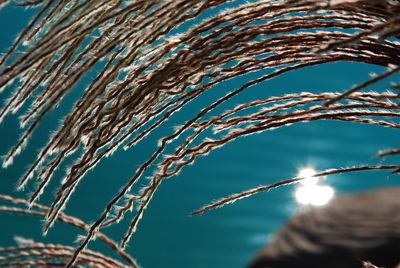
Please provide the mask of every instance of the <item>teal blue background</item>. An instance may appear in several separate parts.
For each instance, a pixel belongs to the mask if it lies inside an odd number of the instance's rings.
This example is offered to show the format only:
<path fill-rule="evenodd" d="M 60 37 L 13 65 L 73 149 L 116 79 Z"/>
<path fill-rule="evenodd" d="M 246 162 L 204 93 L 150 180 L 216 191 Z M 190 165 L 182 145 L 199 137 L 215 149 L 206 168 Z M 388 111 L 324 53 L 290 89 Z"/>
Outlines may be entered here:
<path fill-rule="evenodd" d="M 214 200 L 257 186 L 268 184 L 295 176 L 300 168 L 311 165 L 319 170 L 365 164 L 398 163 L 399 158 L 378 159 L 371 157 L 380 149 L 399 148 L 398 133 L 395 129 L 349 123 L 327 121 L 301 124 L 242 138 L 214 151 L 206 157 L 200 157 L 195 164 L 187 167 L 177 176 L 165 181 L 157 192 L 127 250 L 146 268 L 169 267 L 179 268 L 196 267 L 244 267 L 288 217 L 300 209 L 293 196 L 295 185 L 283 187 L 245 199 L 203 215 L 190 217 L 186 215 Z M 88 222 L 93 222 L 113 195 L 127 182 L 139 165 L 145 161 L 156 147 L 157 140 L 164 135 L 171 133 L 173 126 L 193 116 L 212 99 L 222 96 L 251 79 L 259 77 L 261 72 L 222 83 L 184 109 L 137 147 L 126 152 L 119 150 L 111 157 L 102 161 L 97 168 L 86 176 L 68 205 L 66 213 L 80 218 Z M 342 91 L 367 79 L 370 71 L 381 72 L 384 68 L 353 63 L 337 63 L 297 71 L 253 87 L 216 110 L 212 114 L 231 108 L 240 103 L 287 93 L 307 91 L 311 92 Z M 65 99 L 60 107 L 44 119 L 43 123 L 36 131 L 28 146 L 11 167 L 0 170 L 0 193 L 24 197 L 32 190 L 32 184 L 22 193 L 13 191 L 16 182 L 36 156 L 38 151 L 48 139 L 50 131 L 55 130 L 61 118 L 68 112 L 84 86 L 82 85 Z M 41 220 L 32 217 L 0 214 L 0 246 L 14 246 L 13 236 L 17 235 L 45 242 L 72 244 L 79 231 L 60 223 L 55 225 L 46 237 L 41 236 Z M 400 185 L 398 176 L 391 176 L 386 172 L 365 172 L 328 177 L 326 182 L 335 188 L 336 194 L 340 194 L 393 185 Z M 4 53 L 27 24 L 35 11 L 14 8 L 10 6 L 0 10 L 0 52 Z M 5 154 L 21 135 L 17 123 L 18 116 L 8 116 L 0 126 L 0 153 Z M 40 200 L 45 204 L 49 204 L 66 166 L 62 167 L 49 189 Z M 124 220 L 120 225 L 105 232 L 116 240 L 121 239 L 130 221 Z M 96 241 L 91 247 L 115 256 Z M 382 83 L 369 88 L 378 91 L 385 90 L 388 84 Z M 0 100 L 6 100 L 12 92 L 10 88 L 0 94 Z M 398 77 L 393 77 L 391 81 L 398 81 Z M 391 119 L 398 123 L 399 119 Z"/>

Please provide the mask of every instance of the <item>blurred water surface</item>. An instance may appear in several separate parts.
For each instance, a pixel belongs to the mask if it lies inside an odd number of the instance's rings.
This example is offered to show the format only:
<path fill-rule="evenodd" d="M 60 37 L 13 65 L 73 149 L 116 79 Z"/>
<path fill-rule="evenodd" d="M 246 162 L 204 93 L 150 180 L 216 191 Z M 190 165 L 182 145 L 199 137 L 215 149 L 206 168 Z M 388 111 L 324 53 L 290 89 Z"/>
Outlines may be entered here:
<path fill-rule="evenodd" d="M 399 147 L 398 134 L 394 129 L 340 122 L 316 122 L 291 126 L 242 138 L 214 151 L 206 157 L 199 158 L 194 165 L 188 166 L 177 176 L 164 182 L 154 198 L 127 250 L 145 267 L 154 268 L 163 267 L 186 268 L 206 267 L 210 268 L 225 267 L 243 267 L 290 215 L 302 208 L 293 197 L 295 185 L 284 187 L 241 200 L 232 205 L 197 216 L 189 217 L 188 214 L 213 200 L 257 186 L 268 184 L 295 176 L 300 168 L 311 166 L 319 170 L 365 164 L 398 163 L 399 158 L 381 159 L 371 158 L 378 150 Z M 133 175 L 137 167 L 147 159 L 156 145 L 158 138 L 171 132 L 173 126 L 195 114 L 212 98 L 223 95 L 240 85 L 246 80 L 253 79 L 260 74 L 254 74 L 223 83 L 187 107 L 137 147 L 127 152 L 119 151 L 109 158 L 101 162 L 96 169 L 89 173 L 72 198 L 65 212 L 89 222 L 94 221 L 115 192 Z M 275 80 L 265 82 L 250 89 L 218 109 L 225 110 L 244 102 L 292 92 L 303 92 L 343 91 L 355 84 L 367 80 L 369 71 L 381 72 L 382 68 L 352 63 L 338 63 L 310 68 L 287 74 Z M 33 161 L 39 149 L 45 144 L 50 132 L 56 128 L 60 119 L 67 113 L 84 86 L 80 87 L 64 101 L 60 108 L 47 117 L 37 130 L 30 144 L 11 167 L 0 170 L 0 192 L 26 197 L 30 187 L 23 193 L 14 193 L 14 186 L 19 177 Z M 71 244 L 77 232 L 72 228 L 57 223 L 46 238 L 41 237 L 41 222 L 34 218 L 0 214 L 0 227 L 8 232 L 0 232 L 0 246 L 14 246 L 13 236 L 17 235 L 42 241 Z M 400 185 L 398 176 L 391 176 L 386 172 L 367 172 L 355 174 L 337 175 L 328 178 L 325 183 L 334 187 L 336 194 L 340 194 L 393 185 Z M 7 7 L 0 11 L 0 52 L 4 53 L 35 11 Z M 16 117 L 8 117 L 0 126 L 0 153 L 4 154 L 18 138 L 19 132 Z M 124 220 L 118 227 L 104 231 L 118 241 L 130 221 Z M 40 200 L 47 205 L 54 192 L 50 190 Z M 384 90 L 388 84 L 383 83 L 375 86 L 372 90 Z M 0 99 L 4 100 L 12 94 L 8 91 L 0 93 Z M 95 242 L 92 247 L 109 252 Z M 64 170 L 59 170 L 59 178 L 64 174 Z M 59 180 L 50 185 L 53 190 Z"/>

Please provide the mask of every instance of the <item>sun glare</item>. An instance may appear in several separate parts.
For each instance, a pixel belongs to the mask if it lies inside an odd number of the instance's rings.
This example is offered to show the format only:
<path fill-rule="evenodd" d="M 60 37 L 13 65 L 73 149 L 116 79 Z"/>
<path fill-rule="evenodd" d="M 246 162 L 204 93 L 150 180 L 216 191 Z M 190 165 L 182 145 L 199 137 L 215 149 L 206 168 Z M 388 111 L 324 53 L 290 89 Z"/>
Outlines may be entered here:
<path fill-rule="evenodd" d="M 301 184 L 306 185 L 315 185 L 318 181 L 318 177 L 313 177 L 317 172 L 312 168 L 308 167 L 300 170 L 297 176 L 300 177 L 304 177 L 305 179 L 301 181 Z"/>
<path fill-rule="evenodd" d="M 319 177 L 313 177 L 317 172 L 312 168 L 303 168 L 298 172 L 298 177 L 304 177 L 305 179 L 301 181 L 300 186 L 296 188 L 295 195 L 296 200 L 300 203 L 306 205 L 310 205 L 321 206 L 327 204 L 334 195 L 334 191 L 332 187 L 328 185 L 319 184 Z"/>

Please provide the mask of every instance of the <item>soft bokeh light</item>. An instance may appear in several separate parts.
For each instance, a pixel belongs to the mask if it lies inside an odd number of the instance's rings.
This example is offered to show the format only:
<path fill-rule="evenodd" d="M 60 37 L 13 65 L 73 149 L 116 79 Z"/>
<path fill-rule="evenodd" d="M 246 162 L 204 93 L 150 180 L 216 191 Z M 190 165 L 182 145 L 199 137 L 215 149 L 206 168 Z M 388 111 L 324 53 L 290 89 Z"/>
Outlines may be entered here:
<path fill-rule="evenodd" d="M 316 170 L 310 167 L 308 167 L 300 170 L 297 176 L 298 177 L 304 177 L 305 179 L 301 181 L 301 184 L 306 185 L 315 185 L 318 181 L 318 177 L 312 177 L 317 173 Z"/>
<path fill-rule="evenodd" d="M 317 172 L 314 168 L 308 167 L 300 170 L 297 176 L 300 177 L 304 177 L 305 179 L 301 181 L 300 186 L 296 188 L 295 195 L 296 200 L 300 203 L 306 205 L 310 205 L 321 206 L 327 204 L 334 195 L 334 191 L 332 187 L 327 185 L 323 185 L 319 184 L 320 178 L 318 177 L 313 177 Z"/>
<path fill-rule="evenodd" d="M 296 199 L 299 203 L 307 205 L 311 205 L 320 206 L 327 204 L 329 201 L 334 195 L 334 191 L 332 187 L 327 185 L 305 185 L 297 188 L 295 194 Z"/>

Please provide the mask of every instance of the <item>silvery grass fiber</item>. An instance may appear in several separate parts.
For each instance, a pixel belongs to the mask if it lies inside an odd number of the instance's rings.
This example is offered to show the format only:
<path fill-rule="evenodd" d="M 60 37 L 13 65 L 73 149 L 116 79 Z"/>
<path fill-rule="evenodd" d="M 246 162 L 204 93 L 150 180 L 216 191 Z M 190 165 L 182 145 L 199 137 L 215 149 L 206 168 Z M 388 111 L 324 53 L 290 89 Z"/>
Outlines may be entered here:
<path fill-rule="evenodd" d="M 400 70 L 400 47 L 398 41 L 400 34 L 400 1 L 390 0 L 283 1 L 271 0 L 242 2 L 223 0 L 90 0 L 44 0 L 20 1 L 0 0 L 0 6 L 11 4 L 35 9 L 37 13 L 0 60 L 0 90 L 10 91 L 9 98 L 0 111 L 0 121 L 16 113 L 25 104 L 31 107 L 20 119 L 21 137 L 3 159 L 3 168 L 12 164 L 16 156 L 21 152 L 44 117 L 56 109 L 65 96 L 75 89 L 86 73 L 94 73 L 93 78 L 55 132 L 19 181 L 17 189 L 21 190 L 34 179 L 39 179 L 39 184 L 25 201 L 3 195 L 7 202 L 18 203 L 16 207 L 8 205 L 0 208 L 5 212 L 37 215 L 45 218 L 44 234 L 57 221 L 63 221 L 85 230 L 87 234 L 79 239 L 80 245 L 76 248 L 57 245 L 48 245 L 19 239 L 21 247 L 2 250 L 1 264 L 12 266 L 35 265 L 71 265 L 110 266 L 114 267 L 126 265 L 104 256 L 93 262 L 99 254 L 85 249 L 90 241 L 96 238 L 102 239 L 101 229 L 116 224 L 125 217 L 131 218 L 131 223 L 118 245 L 113 241 L 104 242 L 118 252 L 123 262 L 135 267 L 136 263 L 124 250 L 154 194 L 164 179 L 172 177 L 198 158 L 241 137 L 298 123 L 325 120 L 345 121 L 394 128 L 400 128 L 395 119 L 399 117 L 399 87 L 394 77 Z M 184 107 L 220 83 L 262 70 L 263 74 L 252 80 L 243 82 L 223 97 L 211 99 L 189 120 L 176 127 L 173 133 L 159 140 L 157 149 L 143 163 L 121 189 L 117 191 L 96 221 L 89 225 L 62 213 L 68 201 L 89 170 L 118 149 L 130 150 Z M 340 92 L 312 93 L 295 93 L 244 103 L 213 116 L 208 115 L 224 103 L 255 85 L 301 68 L 342 61 L 370 64 L 387 67 L 381 74 L 372 74 L 361 84 Z M 75 156 L 55 194 L 50 207 L 41 207 L 37 202 L 58 169 L 71 154 Z M 220 200 L 193 213 L 198 214 L 251 195 L 283 185 L 297 182 L 304 178 L 292 178 L 281 182 L 252 189 Z M 393 173 L 399 172 L 400 165 L 379 165 L 327 170 L 315 176 L 370 170 L 387 170 Z M 367 91 L 367 87 L 386 79 L 394 79 L 392 87 L 383 92 Z M 138 185 L 146 172 L 154 166 L 158 167 L 144 187 Z M 389 156 L 400 153 L 398 149 L 378 152 L 378 156 Z M 204 19 L 198 17 L 211 10 L 212 15 Z M 178 34 L 174 33 L 174 29 L 186 29 Z M 179 138 L 179 145 L 171 146 Z M 230 2 L 239 4 L 226 7 Z"/>

